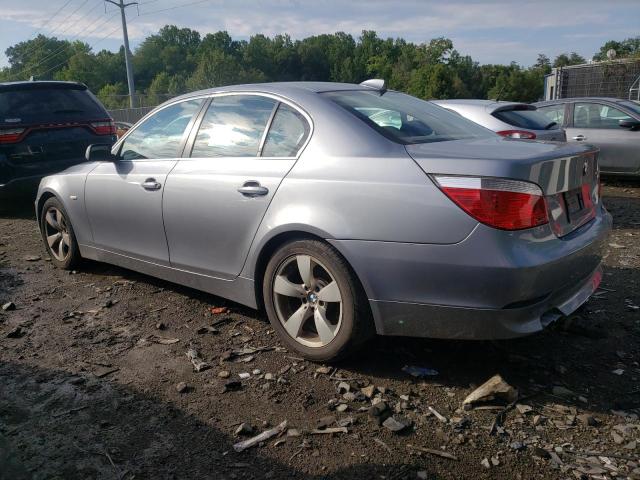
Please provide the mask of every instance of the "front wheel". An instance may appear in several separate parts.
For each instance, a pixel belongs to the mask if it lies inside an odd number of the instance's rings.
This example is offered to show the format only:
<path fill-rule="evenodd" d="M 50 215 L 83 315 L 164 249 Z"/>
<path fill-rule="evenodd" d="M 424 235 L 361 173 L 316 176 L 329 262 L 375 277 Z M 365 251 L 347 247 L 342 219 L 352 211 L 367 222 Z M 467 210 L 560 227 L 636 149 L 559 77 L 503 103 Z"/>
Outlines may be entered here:
<path fill-rule="evenodd" d="M 60 268 L 67 269 L 71 269 L 77 265 L 81 258 L 75 235 L 67 214 L 61 202 L 56 197 L 52 197 L 45 201 L 41 211 L 40 220 L 40 228 L 45 246 L 51 258 L 53 264 Z"/>
<path fill-rule="evenodd" d="M 286 244 L 277 250 L 267 265 L 263 286 L 263 296 L 269 320 L 286 345 L 309 360 L 318 361 L 336 360 L 351 353 L 373 334 L 373 330 L 368 305 L 358 282 L 347 263 L 331 246 L 316 240 L 298 240 Z"/>

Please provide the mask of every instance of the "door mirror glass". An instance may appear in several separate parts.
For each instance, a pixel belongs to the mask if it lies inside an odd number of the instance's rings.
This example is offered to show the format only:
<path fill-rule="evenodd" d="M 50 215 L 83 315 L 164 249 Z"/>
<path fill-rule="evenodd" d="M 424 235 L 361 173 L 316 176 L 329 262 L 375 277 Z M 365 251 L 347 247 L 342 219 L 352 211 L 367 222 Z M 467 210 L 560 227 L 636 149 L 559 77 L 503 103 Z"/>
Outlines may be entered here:
<path fill-rule="evenodd" d="M 92 162 L 97 161 L 101 162 L 108 161 L 113 161 L 117 158 L 111 153 L 112 145 L 108 144 L 92 144 L 87 147 L 85 154 L 86 161 Z"/>
<path fill-rule="evenodd" d="M 633 120 L 619 120 L 619 126 L 623 128 L 626 128 L 632 130 L 636 130 L 640 128 L 640 121 L 631 119 Z"/>

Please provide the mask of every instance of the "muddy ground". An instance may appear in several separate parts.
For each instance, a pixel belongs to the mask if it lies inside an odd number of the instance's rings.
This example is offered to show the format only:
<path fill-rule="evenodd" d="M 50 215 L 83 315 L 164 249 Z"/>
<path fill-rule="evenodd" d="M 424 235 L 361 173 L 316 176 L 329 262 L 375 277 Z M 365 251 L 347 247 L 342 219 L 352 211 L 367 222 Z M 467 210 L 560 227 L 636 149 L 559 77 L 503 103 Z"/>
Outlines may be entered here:
<path fill-rule="evenodd" d="M 615 181 L 605 187 L 605 201 L 615 220 L 615 230 L 610 237 L 602 288 L 579 313 L 528 339 L 494 342 L 463 342 L 379 337 L 356 357 L 330 368 L 302 361 L 282 348 L 264 315 L 207 294 L 92 261 L 71 273 L 55 269 L 47 259 L 29 205 L 4 205 L 8 211 L 0 216 L 0 304 L 13 303 L 0 313 L 0 479 L 134 479 L 360 478 L 365 479 L 468 478 L 640 478 L 640 207 L 640 183 Z M 504 422 L 495 421 L 502 409 L 461 410 L 462 400 L 475 388 L 497 372 L 520 392 L 520 404 L 504 411 Z M 243 421 L 258 434 L 287 420 L 289 432 L 238 454 L 231 446 L 242 438 L 234 433 Z M 384 399 L 390 411 L 413 424 L 402 432 L 394 434 L 367 411 L 373 402 L 360 392 L 374 385 L 374 403 Z M 424 379 L 413 378 L 401 370 L 406 364 L 437 369 L 438 375 Z M 196 373 L 186 353 L 192 347 L 212 367 Z M 319 426 L 346 428 L 346 433 L 311 433 Z M 338 392 L 340 382 L 347 382 L 351 395 Z M 420 447 L 448 453 L 448 457 L 421 451 Z M 211 313 L 211 307 L 228 307 L 229 313 Z M 180 382 L 187 383 L 183 393 L 176 388 Z M 241 381 L 237 374 L 248 373 L 250 377 Z M 445 419 L 440 421 L 429 406 Z"/>

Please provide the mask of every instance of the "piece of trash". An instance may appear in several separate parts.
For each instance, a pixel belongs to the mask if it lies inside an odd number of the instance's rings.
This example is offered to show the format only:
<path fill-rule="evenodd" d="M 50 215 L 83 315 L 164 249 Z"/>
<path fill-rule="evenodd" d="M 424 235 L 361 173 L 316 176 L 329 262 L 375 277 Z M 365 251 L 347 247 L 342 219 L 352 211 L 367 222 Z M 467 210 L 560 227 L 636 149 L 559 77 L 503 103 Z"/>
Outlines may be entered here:
<path fill-rule="evenodd" d="M 208 334 L 206 333 L 215 334 L 219 334 L 219 330 L 211 326 L 205 326 L 198 328 L 196 331 L 197 334 Z"/>
<path fill-rule="evenodd" d="M 448 423 L 448 419 L 435 410 L 433 407 L 429 406 L 428 405 L 428 410 L 440 421 L 444 423 Z"/>
<path fill-rule="evenodd" d="M 222 314 L 230 312 L 228 311 L 230 310 L 226 307 L 212 307 L 211 306 L 210 311 L 212 314 Z"/>
<path fill-rule="evenodd" d="M 187 384 L 184 382 L 179 382 L 176 386 L 175 388 L 178 393 L 183 393 L 187 392 L 188 388 L 189 388 Z"/>
<path fill-rule="evenodd" d="M 529 406 L 531 405 L 521 404 L 516 404 L 515 407 L 519 413 L 525 415 L 523 414 L 529 413 L 533 411 L 533 407 Z"/>
<path fill-rule="evenodd" d="M 287 421 L 285 420 L 277 426 L 271 429 L 267 430 L 256 436 L 241 442 L 234 444 L 233 447 L 236 452 L 241 452 L 273 437 L 280 434 L 286 430 L 287 426 Z"/>
<path fill-rule="evenodd" d="M 625 247 L 627 246 L 616 243 L 609 243 L 609 245 L 611 248 L 618 249 L 622 249 L 627 248 Z"/>
<path fill-rule="evenodd" d="M 323 366 L 324 367 L 319 367 L 316 369 L 316 373 L 323 374 L 329 374 L 332 370 L 332 368 L 331 367 Z"/>
<path fill-rule="evenodd" d="M 310 432 L 312 434 L 323 434 L 344 433 L 348 433 L 348 429 L 345 427 L 331 427 L 333 428 L 315 429 Z"/>
<path fill-rule="evenodd" d="M 250 435 L 254 433 L 254 429 L 250 424 L 243 422 L 236 429 L 234 433 L 237 436 L 246 436 Z"/>
<path fill-rule="evenodd" d="M 423 378 L 431 376 L 436 376 L 440 373 L 436 370 L 431 368 L 415 366 L 411 366 L 405 365 L 401 370 L 410 375 L 416 378 Z"/>
<path fill-rule="evenodd" d="M 412 426 L 412 422 L 407 418 L 403 416 L 398 415 L 394 415 L 386 419 L 382 424 L 386 428 L 395 433 L 397 433 L 411 426 Z"/>
<path fill-rule="evenodd" d="M 202 360 L 198 353 L 195 349 L 191 348 L 186 353 L 187 359 L 188 357 L 194 367 L 194 371 L 199 372 L 203 371 L 211 367 L 210 365 Z"/>
<path fill-rule="evenodd" d="M 462 405 L 472 405 L 478 403 L 486 403 L 496 400 L 500 400 L 511 403 L 517 400 L 518 396 L 517 390 L 506 382 L 499 374 L 496 374 L 475 390 L 464 399 Z"/>
<path fill-rule="evenodd" d="M 151 337 L 149 340 L 155 343 L 161 344 L 164 345 L 169 345 L 177 343 L 181 340 L 177 338 L 169 338 L 155 337 Z"/>
<path fill-rule="evenodd" d="M 445 458 L 453 460 L 459 460 L 456 456 L 450 453 L 440 450 L 432 449 L 408 444 L 407 447 L 418 451 Z"/>
<path fill-rule="evenodd" d="M 487 458 L 485 458 L 481 461 L 481 465 L 486 468 L 488 469 L 492 466 Z"/>
<path fill-rule="evenodd" d="M 14 310 L 16 309 L 16 305 L 12 302 L 8 302 L 4 304 L 1 307 L 3 311 L 9 311 Z"/>
<path fill-rule="evenodd" d="M 339 394 L 344 394 L 350 391 L 350 387 L 351 388 L 349 384 L 345 382 L 340 382 L 338 385 L 337 390 Z"/>
<path fill-rule="evenodd" d="M 242 372 L 238 374 L 239 378 L 245 380 L 245 379 L 249 379 L 251 377 L 250 373 L 246 372 Z"/>
<path fill-rule="evenodd" d="M 364 394 L 366 398 L 370 399 L 374 396 L 376 389 L 375 385 L 369 385 L 369 386 L 361 388 L 360 391 Z"/>

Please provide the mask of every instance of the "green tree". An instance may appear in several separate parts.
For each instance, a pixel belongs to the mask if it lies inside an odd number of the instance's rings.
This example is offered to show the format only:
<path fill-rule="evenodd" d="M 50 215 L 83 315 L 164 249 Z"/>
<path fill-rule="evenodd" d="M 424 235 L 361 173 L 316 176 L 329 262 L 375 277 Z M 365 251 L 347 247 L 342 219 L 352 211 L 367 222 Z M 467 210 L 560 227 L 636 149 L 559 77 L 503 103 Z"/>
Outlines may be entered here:
<path fill-rule="evenodd" d="M 583 64 L 586 63 L 586 59 L 575 52 L 571 52 L 570 54 L 564 53 L 561 54 L 556 57 L 553 63 L 553 67 L 563 67 L 573 65 Z"/>

